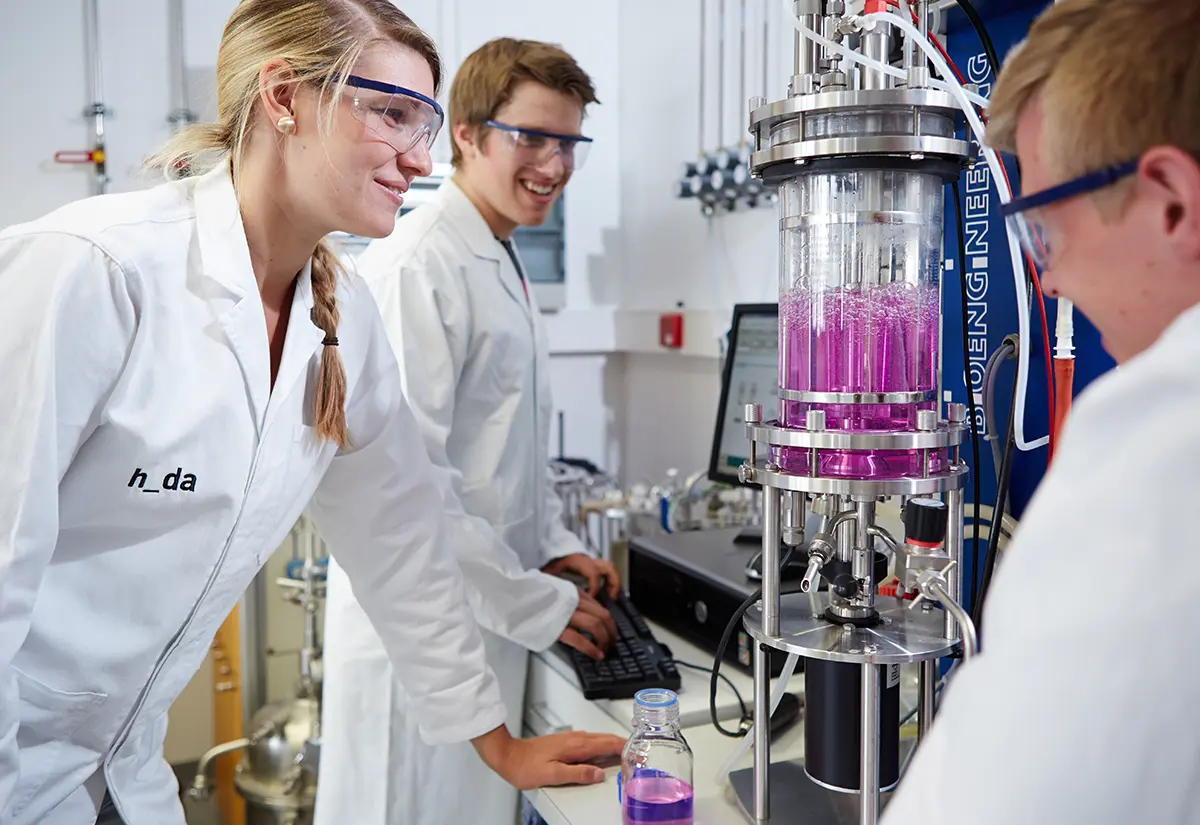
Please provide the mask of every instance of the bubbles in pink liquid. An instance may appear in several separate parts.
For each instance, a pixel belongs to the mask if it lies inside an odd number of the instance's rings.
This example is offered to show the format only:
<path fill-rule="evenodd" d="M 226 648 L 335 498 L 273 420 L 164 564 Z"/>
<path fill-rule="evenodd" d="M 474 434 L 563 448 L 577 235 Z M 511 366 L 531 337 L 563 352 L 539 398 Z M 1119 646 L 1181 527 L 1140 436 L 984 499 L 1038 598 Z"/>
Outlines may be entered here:
<path fill-rule="evenodd" d="M 785 389 L 815 392 L 862 393 L 926 392 L 938 389 L 939 293 L 936 286 L 895 283 L 868 287 L 840 287 L 816 293 L 799 288 L 780 296 L 780 383 Z M 917 410 L 936 408 L 936 402 L 871 405 L 823 404 L 781 401 L 780 422 L 785 426 L 803 428 L 808 409 L 824 410 L 827 429 L 860 432 L 882 432 L 915 429 Z M 920 451 L 870 451 L 854 452 L 826 450 L 819 453 L 819 473 L 825 476 L 851 478 L 884 478 L 923 474 Z M 786 448 L 776 451 L 776 460 L 789 471 L 808 473 L 810 460 L 808 450 Z M 945 456 L 933 454 L 930 472 L 944 470 Z"/>

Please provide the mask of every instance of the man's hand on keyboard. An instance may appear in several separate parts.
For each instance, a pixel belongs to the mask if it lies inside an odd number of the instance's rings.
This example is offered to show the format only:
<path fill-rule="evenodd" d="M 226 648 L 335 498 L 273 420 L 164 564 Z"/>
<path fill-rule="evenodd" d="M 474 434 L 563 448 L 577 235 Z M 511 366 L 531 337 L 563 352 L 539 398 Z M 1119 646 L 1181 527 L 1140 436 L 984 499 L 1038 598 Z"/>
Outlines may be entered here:
<path fill-rule="evenodd" d="M 583 578 L 587 583 L 587 593 L 594 598 L 599 598 L 602 589 L 606 591 L 609 598 L 616 598 L 621 589 L 620 578 L 615 568 L 610 562 L 594 558 L 581 552 L 556 559 L 543 567 L 542 571 L 551 575 L 561 576 L 565 573 L 571 573 Z"/>
<path fill-rule="evenodd" d="M 616 626 L 610 612 L 581 588 L 578 606 L 560 637 L 560 641 L 594 659 L 598 660 L 603 659 L 605 651 L 611 647 L 618 635 Z"/>

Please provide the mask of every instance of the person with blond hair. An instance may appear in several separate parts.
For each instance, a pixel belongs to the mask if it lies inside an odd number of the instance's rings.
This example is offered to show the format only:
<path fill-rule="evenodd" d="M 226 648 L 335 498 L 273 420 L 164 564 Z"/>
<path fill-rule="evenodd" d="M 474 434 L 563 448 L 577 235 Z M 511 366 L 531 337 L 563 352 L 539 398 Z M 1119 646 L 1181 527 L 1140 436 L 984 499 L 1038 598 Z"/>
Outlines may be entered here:
<path fill-rule="evenodd" d="M 1021 195 L 1004 209 L 1039 268 L 1046 293 L 1069 299 L 1092 321 L 1119 367 L 1090 386 L 1075 403 L 1053 462 L 999 568 L 984 611 L 982 653 L 954 676 L 931 729 L 884 815 L 884 825 L 1059 823 L 1175 825 L 1200 821 L 1200 740 L 1191 729 L 1200 682 L 1187 621 L 1195 609 L 1200 557 L 1190 545 L 1187 524 L 1200 492 L 1195 464 L 1200 452 L 1200 370 L 1200 52 L 1200 4 L 1131 0 L 1063 0 L 1042 13 L 1001 71 L 991 103 L 987 142 L 1017 155 L 1021 164 Z"/>
<path fill-rule="evenodd" d="M 621 585 L 614 566 L 587 554 L 578 538 L 565 529 L 547 465 L 552 407 L 546 339 L 541 316 L 512 238 L 516 227 L 541 225 L 584 158 L 591 141 L 581 133 L 586 106 L 597 102 L 591 79 L 570 55 L 554 44 L 499 37 L 465 58 L 450 87 L 449 104 L 453 172 L 429 203 L 400 218 L 390 237 L 373 242 L 355 263 L 377 300 L 401 373 L 402 386 L 443 484 L 461 499 L 467 512 L 490 522 L 502 542 L 457 547 L 469 583 L 480 570 L 492 578 L 469 588 L 484 633 L 487 658 L 498 678 L 514 736 L 521 730 L 529 651 L 541 651 L 560 641 L 599 659 L 616 636 L 614 621 L 596 596 L 615 596 Z M 338 767 L 320 776 L 315 817 L 317 825 L 353 822 L 357 825 L 513 825 L 518 809 L 517 791 L 492 773 L 469 746 L 422 743 L 418 709 L 395 680 L 382 642 L 334 567 L 327 600 L 323 715 L 324 755 Z M 554 574 L 578 574 L 588 585 L 584 591 Z M 470 559 L 477 550 L 491 553 L 489 564 Z M 511 570 L 509 578 L 492 575 L 496 565 Z"/>
<path fill-rule="evenodd" d="M 522 741 L 508 733 L 504 704 L 468 606 L 452 545 L 493 541 L 488 523 L 465 515 L 450 491 L 440 492 L 374 302 L 362 281 L 343 272 L 322 239 L 332 231 L 386 237 L 411 180 L 430 171 L 429 149 L 444 120 L 436 97 L 442 67 L 432 40 L 388 0 L 242 0 L 226 25 L 217 61 L 218 121 L 183 131 L 155 160 L 177 179 L 143 192 L 90 198 L 0 233 L 0 363 L 11 389 L 0 400 L 0 820 L 9 825 L 183 825 L 175 778 L 161 755 L 169 707 L 205 658 L 217 627 L 307 506 L 385 645 L 430 743 L 472 742 L 482 761 L 516 787 L 600 780 L 599 769 L 573 762 L 620 751 L 619 738 L 572 734 Z"/>

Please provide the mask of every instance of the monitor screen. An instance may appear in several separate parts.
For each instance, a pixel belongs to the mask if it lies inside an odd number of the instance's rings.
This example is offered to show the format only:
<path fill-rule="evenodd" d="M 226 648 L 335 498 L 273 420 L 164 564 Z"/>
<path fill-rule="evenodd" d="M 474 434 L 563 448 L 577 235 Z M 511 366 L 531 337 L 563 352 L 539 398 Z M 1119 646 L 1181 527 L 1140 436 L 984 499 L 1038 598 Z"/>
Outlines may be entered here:
<path fill-rule="evenodd" d="M 708 477 L 715 482 L 738 484 L 738 469 L 749 456 L 749 442 L 745 432 L 744 409 L 746 404 L 755 403 L 762 405 L 764 421 L 775 418 L 778 410 L 778 308 L 776 304 L 735 305 L 721 387 L 717 418 Z"/>

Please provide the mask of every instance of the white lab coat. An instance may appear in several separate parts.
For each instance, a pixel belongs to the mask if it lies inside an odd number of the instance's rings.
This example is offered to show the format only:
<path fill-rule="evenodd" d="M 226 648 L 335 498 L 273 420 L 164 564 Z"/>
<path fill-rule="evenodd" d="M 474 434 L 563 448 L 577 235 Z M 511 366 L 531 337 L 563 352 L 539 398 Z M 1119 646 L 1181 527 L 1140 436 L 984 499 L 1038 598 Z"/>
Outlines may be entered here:
<path fill-rule="evenodd" d="M 372 243 L 356 263 L 378 302 L 390 340 L 400 362 L 404 388 L 433 462 L 443 471 L 441 482 L 459 495 L 467 512 L 488 520 L 503 540 L 491 552 L 514 571 L 511 579 L 484 585 L 467 569 L 468 592 L 484 631 L 488 660 L 499 678 L 513 733 L 520 734 L 528 651 L 549 648 L 563 631 L 578 603 L 577 587 L 537 571 L 554 558 L 585 551 L 581 544 L 561 523 L 561 505 L 550 483 L 547 453 L 551 412 L 545 336 L 537 306 L 528 300 L 509 255 L 456 184 L 445 182 L 432 201 L 400 219 L 391 237 Z M 419 713 L 394 678 L 377 636 L 334 572 L 328 595 L 324 673 L 323 764 L 318 790 L 316 825 L 460 825 L 512 825 L 517 815 L 517 793 L 485 768 L 471 748 L 455 745 L 425 746 L 417 736 Z M 465 543 L 456 547 L 462 558 L 483 546 Z"/>
<path fill-rule="evenodd" d="M 495 680 L 486 667 L 481 637 L 465 609 L 460 575 L 442 549 L 444 505 L 413 418 L 403 400 L 393 355 L 368 290 L 355 278 L 338 284 L 340 347 L 348 384 L 346 412 L 351 445 L 343 451 L 315 439 L 310 402 L 324 333 L 311 323 L 312 292 L 307 266 L 297 284 L 278 378 L 271 392 L 265 321 L 232 183 L 225 167 L 197 179 L 73 203 L 36 222 L 0 232 L 0 357 L 7 391 L 0 395 L 0 705 L 0 821 L 6 825 L 91 825 L 107 785 L 126 825 L 183 825 L 176 781 L 161 754 L 168 709 L 205 658 L 217 627 L 309 502 L 316 520 L 384 639 L 419 712 L 422 733 L 434 742 L 455 742 L 483 734 L 506 719 Z"/>
<path fill-rule="evenodd" d="M 997 574 L 983 622 L 983 653 L 953 679 L 927 742 L 921 747 L 883 817 L 884 825 L 1010 825 L 1014 823 L 1086 823 L 1090 825 L 1174 825 L 1200 822 L 1200 740 L 1194 721 L 1200 697 L 1200 668 L 1196 662 L 1196 635 L 1190 626 L 1196 611 L 1200 552 L 1192 525 L 1200 497 L 1200 368 L 1200 307 L 1193 307 L 1177 320 L 1149 350 L 1091 385 L 1076 402 L 1050 471 L 1031 504 Z"/>

